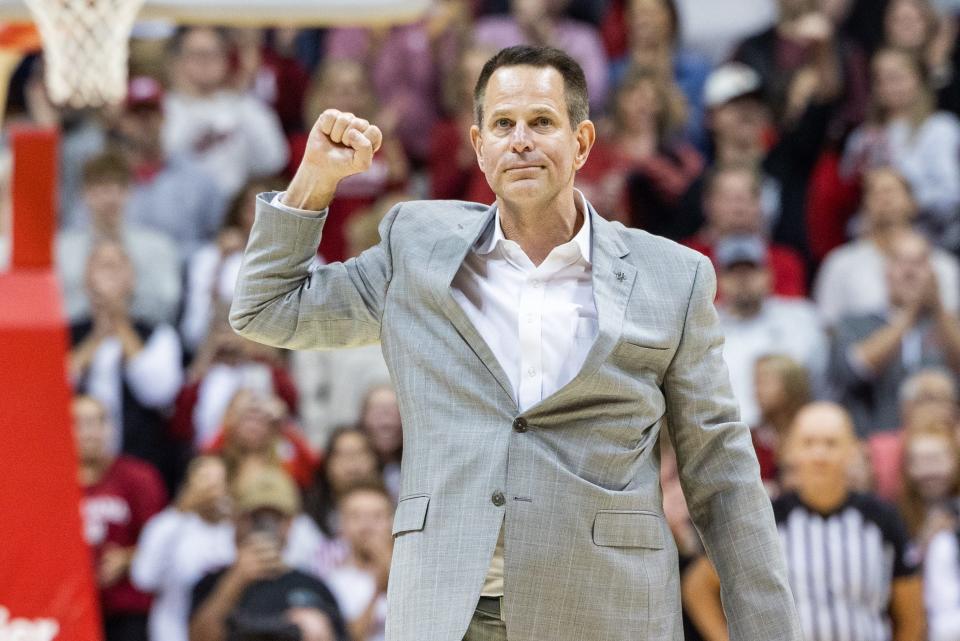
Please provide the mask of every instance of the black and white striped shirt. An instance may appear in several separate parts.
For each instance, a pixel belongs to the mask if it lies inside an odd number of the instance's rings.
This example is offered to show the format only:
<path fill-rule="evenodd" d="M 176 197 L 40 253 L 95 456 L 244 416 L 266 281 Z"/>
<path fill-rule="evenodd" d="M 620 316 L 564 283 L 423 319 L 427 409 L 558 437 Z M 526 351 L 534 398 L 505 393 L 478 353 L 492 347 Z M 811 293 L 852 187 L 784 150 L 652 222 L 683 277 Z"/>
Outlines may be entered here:
<path fill-rule="evenodd" d="M 870 495 L 852 493 L 832 513 L 822 514 L 806 506 L 796 493 L 787 493 L 772 503 L 786 557 L 791 587 L 796 601 L 806 641 L 890 641 L 892 634 L 888 613 L 892 581 L 897 578 L 913 575 L 918 571 L 918 560 L 912 551 L 905 525 L 894 507 Z"/>

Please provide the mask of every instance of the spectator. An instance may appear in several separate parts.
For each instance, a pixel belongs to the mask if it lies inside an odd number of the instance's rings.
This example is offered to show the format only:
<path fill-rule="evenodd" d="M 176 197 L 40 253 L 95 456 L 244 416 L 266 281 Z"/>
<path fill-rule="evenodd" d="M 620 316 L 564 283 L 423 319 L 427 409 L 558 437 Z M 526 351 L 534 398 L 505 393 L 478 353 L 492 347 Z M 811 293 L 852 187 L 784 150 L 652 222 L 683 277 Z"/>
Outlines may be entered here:
<path fill-rule="evenodd" d="M 847 41 L 838 37 L 833 20 L 823 9 L 821 0 L 778 0 L 779 14 L 776 25 L 749 37 L 738 46 L 733 59 L 748 65 L 758 73 L 761 79 L 765 102 L 772 108 L 777 123 L 789 123 L 800 117 L 812 91 L 833 97 L 841 95 L 843 103 L 834 115 L 843 121 L 840 127 L 842 134 L 861 121 L 865 112 L 868 93 L 864 71 L 867 65 L 863 55 Z"/>
<path fill-rule="evenodd" d="M 277 115 L 253 95 L 238 93 L 229 88 L 229 65 L 230 43 L 225 32 L 211 27 L 181 27 L 171 41 L 173 87 L 164 99 L 164 109 L 167 116 L 163 131 L 164 146 L 169 154 L 186 156 L 197 161 L 213 178 L 226 199 L 232 198 L 250 178 L 277 174 L 285 167 L 288 156 L 287 145 Z"/>
<path fill-rule="evenodd" d="M 189 610 L 192 588 L 205 574 L 232 562 L 235 555 L 233 526 L 230 517 L 231 503 L 227 490 L 226 469 L 220 458 L 205 456 L 191 460 L 184 484 L 174 504 L 154 516 L 147 522 L 140 535 L 130 572 L 132 582 L 138 589 L 155 594 L 148 623 L 149 641 L 188 641 Z"/>
<path fill-rule="evenodd" d="M 774 499 L 780 493 L 779 470 L 789 428 L 799 410 L 812 400 L 811 387 L 807 369 L 796 360 L 783 354 L 769 354 L 756 359 L 754 366 L 754 385 L 757 405 L 760 417 L 756 427 L 751 432 L 761 471 L 761 476 L 769 493 Z"/>
<path fill-rule="evenodd" d="M 362 483 L 348 488 L 340 500 L 340 523 L 342 535 L 350 550 L 345 562 L 331 572 L 326 580 L 335 596 L 349 628 L 352 639 L 356 641 L 383 641 L 387 611 L 387 588 L 393 545 L 391 532 L 395 505 L 390 493 L 380 483 Z"/>
<path fill-rule="evenodd" d="M 384 483 L 396 502 L 399 495 L 400 485 L 400 465 L 403 448 L 403 436 L 400 413 L 396 394 L 391 384 L 373 386 L 368 390 L 361 407 L 359 426 L 368 436 L 378 456 Z"/>
<path fill-rule="evenodd" d="M 129 82 L 126 101 L 110 127 L 108 135 L 126 159 L 131 169 L 130 195 L 125 207 L 125 220 L 142 228 L 158 231 L 175 242 L 182 262 L 186 261 L 200 244 L 213 238 L 224 214 L 223 198 L 211 175 L 189 158 L 168 156 L 163 148 L 162 133 L 165 117 L 163 109 L 163 89 L 158 81 L 148 76 L 137 76 Z M 86 223 L 90 218 L 90 212 L 82 205 L 73 216 L 74 225 Z"/>
<path fill-rule="evenodd" d="M 254 343 L 237 335 L 225 323 L 225 311 L 196 355 L 190 369 L 187 384 L 179 390 L 170 422 L 170 433 L 182 442 L 191 443 L 194 451 L 201 451 L 211 446 L 223 423 L 227 407 L 238 391 L 244 389 L 263 394 L 274 394 L 283 401 L 289 413 L 295 413 L 298 405 L 297 390 L 276 349 Z"/>
<path fill-rule="evenodd" d="M 902 475 L 903 443 L 905 435 L 928 430 L 937 425 L 956 425 L 958 417 L 958 401 L 955 381 L 951 372 L 945 369 L 932 368 L 921 370 L 905 379 L 898 391 L 901 425 L 899 429 L 878 432 L 870 436 L 867 443 L 878 495 L 888 501 L 897 501 L 902 493 Z"/>
<path fill-rule="evenodd" d="M 316 122 L 325 109 L 334 107 L 377 123 L 383 133 L 383 143 L 367 171 L 346 178 L 338 185 L 319 250 L 320 254 L 326 262 L 343 261 L 348 257 L 344 229 L 351 217 L 361 209 L 369 206 L 389 191 L 404 188 L 408 179 L 409 165 L 405 152 L 396 134 L 399 114 L 389 109 L 383 110 L 378 108 L 370 79 L 364 66 L 355 60 L 329 60 L 320 66 L 310 86 L 304 108 L 304 119 L 311 124 Z M 307 133 L 294 135 L 291 140 L 292 153 L 289 168 L 291 175 L 300 164 L 307 144 Z"/>
<path fill-rule="evenodd" d="M 902 477 L 902 488 L 899 503 L 910 534 L 921 551 L 925 551 L 932 537 L 940 530 L 955 530 L 959 524 L 958 513 L 960 494 L 960 452 L 953 425 L 935 424 L 921 430 L 914 430 L 906 435 L 903 448 Z"/>
<path fill-rule="evenodd" d="M 606 217 L 657 233 L 675 217 L 680 199 L 703 168 L 703 159 L 695 148 L 678 138 L 685 119 L 683 97 L 669 78 L 650 68 L 630 68 L 613 95 L 612 116 L 601 129 L 588 162 L 577 174 L 576 182 L 597 210 Z"/>
<path fill-rule="evenodd" d="M 887 46 L 909 52 L 925 64 L 930 82 L 937 95 L 937 101 L 941 109 L 956 113 L 960 107 L 960 81 L 955 72 L 960 53 L 956 46 L 957 25 L 955 14 L 956 8 L 945 7 L 939 2 L 942 13 L 928 0 L 893 0 L 887 3 L 884 19 L 884 38 Z"/>
<path fill-rule="evenodd" d="M 229 479 L 235 479 L 243 465 L 250 459 L 269 465 L 279 465 L 303 488 L 310 483 L 317 465 L 316 457 L 295 425 L 289 420 L 287 407 L 281 399 L 268 391 L 240 388 L 234 394 L 225 411 L 222 431 L 216 435 L 206 449 L 207 453 L 221 454 L 226 462 Z"/>
<path fill-rule="evenodd" d="M 833 376 L 843 402 L 853 416 L 859 435 L 868 436 L 875 432 L 896 428 L 899 422 L 897 395 L 899 387 L 910 374 L 930 366 L 948 366 L 954 372 L 960 370 L 960 326 L 955 315 L 944 308 L 930 263 L 930 246 L 922 237 L 913 232 L 904 232 L 892 242 L 887 272 L 888 304 L 885 310 L 842 318 L 836 328 L 832 361 Z"/>
<path fill-rule="evenodd" d="M 742 63 L 729 63 L 715 70 L 708 79 L 704 95 L 712 152 L 711 164 L 716 167 L 737 166 L 754 167 L 760 174 L 760 201 L 762 216 L 762 229 L 774 243 L 787 245 L 803 254 L 808 250 L 808 233 L 806 225 L 807 193 L 814 167 L 823 149 L 836 95 L 834 86 L 817 78 L 815 83 L 811 80 L 806 92 L 797 92 L 795 108 L 798 118 L 775 127 L 769 107 L 762 100 L 760 75 Z M 704 221 L 703 207 L 710 176 L 710 172 L 694 183 L 684 198 L 680 217 L 666 234 L 673 238 L 683 238 L 695 233 Z"/>
<path fill-rule="evenodd" d="M 762 201 L 763 193 L 762 178 L 748 165 L 721 165 L 708 174 L 704 188 L 703 205 L 707 223 L 697 234 L 684 240 L 684 244 L 714 259 L 716 246 L 723 239 L 731 236 L 752 235 L 765 236 L 765 227 L 762 217 Z M 806 275 L 803 260 L 792 248 L 773 243 L 766 248 L 766 263 L 770 266 L 772 277 L 772 290 L 776 295 L 801 297 L 806 295 Z"/>
<path fill-rule="evenodd" d="M 311 641 L 347 641 L 346 631 L 334 597 L 325 584 L 311 576 L 290 568 L 283 560 L 281 553 L 293 520 L 300 508 L 297 490 L 292 480 L 279 469 L 255 466 L 237 478 L 235 483 L 237 556 L 233 565 L 202 577 L 193 590 L 190 612 L 190 641 L 223 641 L 252 633 L 281 635 L 298 631 L 302 637 Z M 316 611 L 325 616 L 320 619 L 321 634 L 311 636 L 304 628 L 296 611 L 303 609 Z"/>
<path fill-rule="evenodd" d="M 366 482 L 382 482 L 378 457 L 369 437 L 357 428 L 349 427 L 338 427 L 330 434 L 325 450 L 325 457 L 322 465 L 318 470 L 312 485 L 305 494 L 306 510 L 321 531 L 327 543 L 322 547 L 316 560 L 315 571 L 319 576 L 327 576 L 331 570 L 343 562 L 348 552 L 345 541 L 341 540 L 339 510 L 340 500 L 348 488 L 356 484 Z"/>
<path fill-rule="evenodd" d="M 131 316 L 130 303 L 135 286 L 133 267 L 122 247 L 114 241 L 102 241 L 92 249 L 86 270 L 86 285 L 91 316 L 72 325 L 69 369 L 76 388 L 101 402 L 115 427 L 113 450 L 138 457 L 154 464 L 163 472 L 168 484 L 173 485 L 178 474 L 177 456 L 166 440 L 163 413 L 169 406 L 182 382 L 181 351 L 177 333 L 168 325 L 151 325 Z"/>
<path fill-rule="evenodd" d="M 56 258 L 58 274 L 63 287 L 66 314 L 72 323 L 91 313 L 84 290 L 84 269 L 93 245 L 102 240 L 111 240 L 121 244 L 133 261 L 137 285 L 132 303 L 132 312 L 138 319 L 156 324 L 172 322 L 177 313 L 181 292 L 180 254 L 171 239 L 162 233 L 139 226 L 126 220 L 131 191 L 132 172 L 123 155 L 111 151 L 92 158 L 85 163 L 83 173 L 83 200 L 90 217 L 88 226 L 61 232 L 56 238 Z"/>
<path fill-rule="evenodd" d="M 680 45 L 680 18 L 674 0 L 629 0 L 627 10 L 629 50 L 624 56 L 611 63 L 611 86 L 619 86 L 628 68 L 637 67 L 654 69 L 664 80 L 672 79 L 686 100 L 687 114 L 684 133 L 688 140 L 702 147 L 705 145 L 703 91 L 712 65 L 706 58 Z"/>
<path fill-rule="evenodd" d="M 792 425 L 788 445 L 798 489 L 778 497 L 773 506 L 786 558 L 790 582 L 806 640 L 830 639 L 924 641 L 925 626 L 918 556 L 910 544 L 905 525 L 893 507 L 870 495 L 849 490 L 848 469 L 858 450 L 850 417 L 842 408 L 831 403 L 813 403 L 800 411 Z M 683 586 L 684 601 L 706 640 L 727 639 L 718 581 L 706 557 L 687 573 Z"/>
<path fill-rule="evenodd" d="M 906 52 L 892 49 L 881 49 L 872 59 L 873 91 L 870 119 L 853 132 L 847 143 L 841 165 L 842 174 L 849 179 L 855 178 L 867 168 L 891 165 L 901 173 L 910 185 L 919 209 L 918 223 L 929 237 L 945 248 L 953 250 L 960 248 L 960 122 L 953 114 L 935 111 L 936 102 L 927 84 L 925 68 L 921 62 Z"/>
<path fill-rule="evenodd" d="M 493 203 L 495 197 L 478 165 L 475 151 L 469 137 L 470 127 L 476 123 L 473 101 L 473 91 L 483 65 L 496 51 L 486 47 L 472 46 L 462 51 L 458 60 L 445 79 L 445 95 L 447 106 L 447 116 L 436 123 L 431 131 L 431 149 L 429 163 L 431 198 L 465 200 L 484 203 Z"/>
<path fill-rule="evenodd" d="M 742 421 L 756 427 L 761 417 L 755 393 L 755 362 L 759 357 L 774 353 L 789 355 L 806 366 L 815 387 L 821 387 L 827 364 L 828 342 L 812 304 L 804 300 L 783 298 L 772 295 L 772 272 L 767 260 L 767 250 L 762 240 L 755 236 L 728 236 L 716 245 L 716 258 L 720 299 L 720 317 L 725 339 L 724 355 L 734 393 L 740 405 Z"/>
<path fill-rule="evenodd" d="M 563 16 L 563 12 L 571 0 L 510 0 L 510 14 L 506 16 L 486 16 L 477 20 L 474 31 L 474 39 L 477 44 L 497 50 L 514 45 L 553 46 L 566 52 L 578 62 L 583 69 L 587 83 L 590 108 L 596 112 L 602 112 L 606 104 L 608 88 L 608 61 L 598 31 L 592 26 Z"/>
<path fill-rule="evenodd" d="M 130 582 L 129 569 L 139 535 L 146 522 L 166 504 L 166 495 L 160 476 L 149 464 L 124 456 L 117 456 L 112 446 L 116 430 L 104 405 L 92 397 L 80 395 L 74 398 L 72 405 L 73 426 L 79 460 L 79 482 L 83 492 L 81 507 L 85 537 L 92 550 L 103 615 L 105 641 L 138 641 L 147 639 L 147 617 L 151 601 L 150 595 L 136 589 Z"/>
<path fill-rule="evenodd" d="M 197 351 L 216 317 L 215 310 L 219 307 L 228 307 L 233 295 L 233 288 L 237 278 L 243 251 L 253 223 L 255 198 L 259 193 L 273 191 L 280 187 L 271 179 L 260 178 L 249 181 L 232 201 L 215 240 L 200 247 L 192 256 L 187 267 L 184 309 L 180 324 L 180 330 L 187 348 L 191 352 Z"/>
<path fill-rule="evenodd" d="M 866 171 L 863 182 L 863 231 L 859 238 L 830 252 L 820 268 L 813 293 L 821 316 L 829 326 L 834 326 L 842 316 L 860 315 L 881 310 L 885 307 L 888 295 L 884 273 L 886 261 L 894 240 L 903 232 L 908 230 L 917 213 L 917 207 L 908 182 L 892 167 L 882 167 Z M 939 248 L 932 248 L 930 258 L 944 307 L 955 313 L 960 307 L 960 266 L 956 257 Z"/>

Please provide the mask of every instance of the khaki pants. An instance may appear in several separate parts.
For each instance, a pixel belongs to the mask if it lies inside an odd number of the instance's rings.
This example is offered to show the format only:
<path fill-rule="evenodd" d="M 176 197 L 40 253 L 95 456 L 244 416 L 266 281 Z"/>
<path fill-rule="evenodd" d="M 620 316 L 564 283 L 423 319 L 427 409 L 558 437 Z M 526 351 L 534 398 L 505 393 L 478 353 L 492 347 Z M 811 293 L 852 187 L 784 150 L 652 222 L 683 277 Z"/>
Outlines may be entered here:
<path fill-rule="evenodd" d="M 501 611 L 502 599 L 498 602 L 489 600 L 485 598 L 481 598 L 463 641 L 507 641 L 506 624 L 501 618 Z"/>

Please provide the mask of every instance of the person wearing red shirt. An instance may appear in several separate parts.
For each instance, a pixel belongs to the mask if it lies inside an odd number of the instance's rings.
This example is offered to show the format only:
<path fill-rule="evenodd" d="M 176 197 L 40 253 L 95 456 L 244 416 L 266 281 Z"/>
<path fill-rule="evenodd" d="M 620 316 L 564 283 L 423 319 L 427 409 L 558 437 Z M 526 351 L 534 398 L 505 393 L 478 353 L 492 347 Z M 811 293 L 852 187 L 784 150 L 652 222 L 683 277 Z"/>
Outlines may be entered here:
<path fill-rule="evenodd" d="M 704 254 L 713 260 L 713 250 L 718 241 L 725 237 L 736 235 L 762 235 L 764 228 L 761 204 L 761 186 L 759 174 L 751 167 L 738 165 L 728 166 L 720 165 L 709 175 L 705 189 L 703 203 L 706 223 L 697 234 L 684 240 L 683 244 Z M 788 246 L 772 243 L 768 247 L 767 263 L 770 267 L 773 277 L 773 294 L 781 296 L 803 297 L 807 295 L 807 276 L 803 259 L 795 250 Z"/>
<path fill-rule="evenodd" d="M 134 458 L 115 455 L 116 432 L 103 405 L 91 396 L 76 396 L 72 404 L 72 414 L 79 461 L 79 481 L 83 491 L 81 511 L 86 541 L 91 546 L 102 607 L 106 641 L 147 641 L 147 618 L 152 597 L 134 588 L 130 581 L 129 568 L 140 532 L 149 518 L 163 509 L 167 502 L 166 492 L 159 474 L 150 464 Z"/>

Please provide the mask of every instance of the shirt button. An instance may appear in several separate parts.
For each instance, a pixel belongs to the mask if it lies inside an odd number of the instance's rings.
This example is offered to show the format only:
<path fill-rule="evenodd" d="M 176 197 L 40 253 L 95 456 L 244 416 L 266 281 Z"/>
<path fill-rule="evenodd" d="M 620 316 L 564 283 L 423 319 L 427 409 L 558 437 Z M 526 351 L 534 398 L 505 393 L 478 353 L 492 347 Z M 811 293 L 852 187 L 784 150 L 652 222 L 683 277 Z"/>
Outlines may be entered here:
<path fill-rule="evenodd" d="M 517 417 L 513 423 L 513 427 L 516 432 L 523 433 L 528 431 L 528 424 L 525 418 L 521 417 Z"/>
<path fill-rule="evenodd" d="M 527 322 L 530 323 L 534 322 L 535 318 L 534 314 L 530 313 L 531 314 L 527 314 L 526 319 Z"/>
<path fill-rule="evenodd" d="M 492 495 L 491 499 L 494 505 L 499 507 L 505 504 L 505 498 L 501 491 L 497 491 Z"/>
<path fill-rule="evenodd" d="M 532 280 L 530 284 L 531 284 L 531 286 L 535 288 L 539 288 L 542 284 L 542 282 L 538 280 Z"/>
<path fill-rule="evenodd" d="M 532 377 L 536 376 L 537 371 L 534 367 L 530 367 L 527 372 L 530 377 Z"/>

